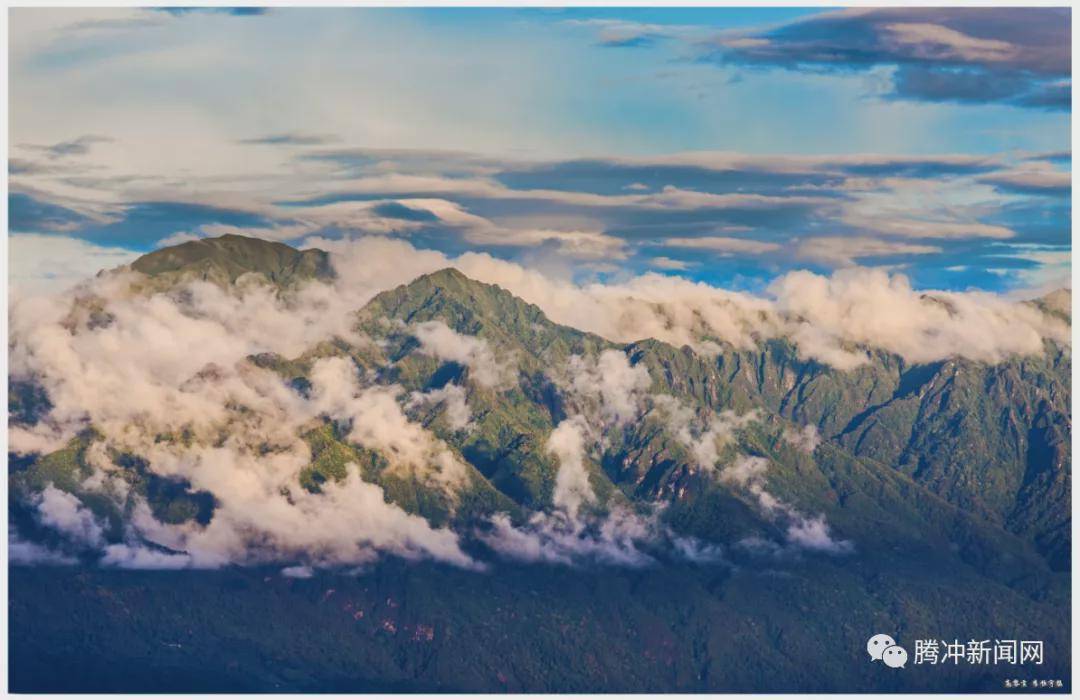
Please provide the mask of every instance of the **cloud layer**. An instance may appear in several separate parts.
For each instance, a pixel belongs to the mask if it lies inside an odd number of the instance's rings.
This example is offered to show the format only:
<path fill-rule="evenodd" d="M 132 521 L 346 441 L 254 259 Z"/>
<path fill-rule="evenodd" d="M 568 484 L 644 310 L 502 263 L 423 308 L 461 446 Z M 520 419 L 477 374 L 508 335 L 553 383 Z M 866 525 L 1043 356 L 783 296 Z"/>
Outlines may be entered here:
<path fill-rule="evenodd" d="M 1055 8 L 869 8 L 835 11 L 672 11 L 645 23 L 633 21 L 641 13 L 576 10 L 570 18 L 539 11 L 438 13 L 414 8 L 391 13 L 355 9 L 270 12 L 252 17 L 203 12 L 173 14 L 140 10 L 19 10 L 13 16 L 10 226 L 19 234 L 63 235 L 103 248 L 140 251 L 198 237 L 237 233 L 293 242 L 312 236 L 389 235 L 453 255 L 472 250 L 584 278 L 611 279 L 653 270 L 760 292 L 776 276 L 804 266 L 821 273 L 852 264 L 903 267 L 917 288 L 1008 290 L 1030 286 L 1030 273 L 1043 265 L 992 244 L 1071 246 L 1067 114 L 1060 113 L 1071 92 L 1069 19 Z M 425 47 L 405 61 L 385 62 L 387 51 L 404 44 Z M 312 61 L 324 68 L 317 82 L 302 68 Z M 245 67 L 236 75 L 216 70 L 224 61 Z M 234 110 L 220 109 L 223 94 L 234 96 Z M 166 95 L 152 87 L 162 83 L 178 88 Z M 502 66 L 497 78 L 477 66 Z"/>
<path fill-rule="evenodd" d="M 231 192 L 195 178 L 174 188 L 88 179 L 72 190 L 70 173 L 51 173 L 23 159 L 31 174 L 14 174 L 10 220 L 23 249 L 39 250 L 40 260 L 23 274 L 27 284 L 49 285 L 45 256 L 72 267 L 77 245 L 95 245 L 99 255 L 128 253 L 106 246 L 162 246 L 229 233 L 296 243 L 313 236 L 328 239 L 378 234 L 453 253 L 472 250 L 567 273 L 578 278 L 607 278 L 653 270 L 709 281 L 757 286 L 789 270 L 807 267 L 819 272 L 855 265 L 905 266 L 920 287 L 929 279 L 946 288 L 1019 286 L 1030 264 L 997 245 L 1050 244 L 1068 252 L 1069 179 L 1067 170 L 1053 160 L 959 156 L 755 156 L 727 153 L 543 162 L 489 159 L 476 166 L 476 156 L 353 149 L 299 147 L 274 154 L 305 170 L 302 180 L 280 174 L 237 183 Z M 975 274 L 981 266 L 1015 270 L 1011 275 Z M 956 261 L 964 260 L 966 272 L 958 273 Z"/>

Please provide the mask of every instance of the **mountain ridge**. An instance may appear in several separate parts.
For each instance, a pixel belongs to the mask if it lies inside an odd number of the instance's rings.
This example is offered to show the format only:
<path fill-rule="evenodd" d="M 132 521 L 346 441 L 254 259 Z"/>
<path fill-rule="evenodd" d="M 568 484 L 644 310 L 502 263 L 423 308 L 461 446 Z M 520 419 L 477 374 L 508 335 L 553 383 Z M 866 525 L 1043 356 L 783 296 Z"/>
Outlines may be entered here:
<path fill-rule="evenodd" d="M 295 282 L 291 270 L 298 279 L 334 279 L 336 275 L 329 261 L 330 253 L 317 248 L 298 249 L 282 242 L 235 234 L 226 234 L 219 237 L 202 238 L 158 249 L 142 255 L 126 267 L 151 276 L 180 272 L 192 272 L 207 260 L 220 264 L 225 257 L 236 266 L 231 272 L 241 271 L 260 273 L 270 282 L 276 284 L 291 284 Z M 1062 287 L 1019 302 L 1037 307 L 1044 313 L 1055 316 L 1071 324 L 1071 287 Z M 417 279 L 432 276 L 451 285 L 454 278 L 473 281 L 452 264 L 435 271 L 419 275 Z M 229 283 L 235 282 L 239 273 L 227 279 Z"/>
<path fill-rule="evenodd" d="M 155 278 L 164 278 L 173 283 L 191 279 L 202 279 L 224 285 L 235 283 L 244 274 L 260 275 L 271 283 L 288 286 L 311 279 L 331 280 L 335 277 L 327 252 L 317 249 L 298 250 L 283 243 L 231 234 L 215 238 L 203 238 L 159 249 L 139 257 L 129 265 L 130 269 Z"/>
<path fill-rule="evenodd" d="M 538 306 L 523 301 L 502 287 L 475 281 L 449 266 L 380 293 L 355 314 L 356 327 L 380 346 L 379 355 L 346 346 L 323 345 L 301 358 L 260 358 L 256 363 L 280 371 L 292 383 L 305 383 L 313 361 L 342 354 L 414 395 L 460 385 L 474 417 L 467 435 L 443 423 L 441 405 L 408 410 L 494 487 L 496 493 L 525 508 L 550 507 L 558 465 L 545 447 L 552 430 L 567 417 L 569 396 L 550 369 L 564 367 L 575 357 L 595 358 L 607 350 L 625 354 L 631 367 L 644 366 L 650 379 L 649 391 L 668 394 L 712 416 L 724 410 L 766 411 L 792 430 L 807 424 L 853 457 L 891 465 L 955 506 L 968 509 L 997 527 L 1030 535 L 1058 569 L 1068 564 L 1063 531 L 1069 521 L 1059 506 L 1047 520 L 1047 510 L 1032 504 L 1068 499 L 1067 465 L 1054 432 L 1037 434 L 1036 452 L 1050 455 L 1051 470 L 1043 477 L 1026 462 L 1027 440 L 993 456 L 980 457 L 972 470 L 986 470 L 991 463 L 1001 476 L 994 482 L 952 464 L 972 462 L 966 438 L 950 448 L 947 438 L 929 436 L 923 427 L 937 414 L 957 416 L 979 413 L 970 406 L 927 405 L 965 374 L 982 373 L 1026 386 L 1016 374 L 1041 372 L 1051 391 L 1066 392 L 1035 360 L 1006 361 L 989 369 L 978 363 L 958 359 L 915 366 L 884 352 L 876 352 L 870 365 L 841 372 L 798 357 L 794 345 L 783 339 L 764 341 L 757 350 L 738 350 L 726 344 L 714 360 L 652 339 L 622 345 L 551 321 Z M 585 460 L 591 483 L 604 500 L 619 492 L 631 500 L 673 493 L 699 482 L 689 466 L 689 456 L 655 410 L 644 415 L 642 432 L 615 429 L 614 440 L 630 440 L 613 454 Z M 132 266 L 184 280 L 208 258 L 217 264 L 221 255 L 240 255 L 227 269 L 267 270 L 265 260 L 284 261 L 290 270 L 313 251 L 297 252 L 281 244 L 231 237 L 181 246 L 161 259 L 152 254 Z M 474 380 L 475 369 L 422 353 L 414 328 L 440 322 L 455 334 L 485 343 L 495 358 L 510 361 L 515 381 L 496 391 Z M 628 472 L 614 464 L 628 455 L 649 456 L 656 466 L 645 472 Z M 416 505 L 423 488 L 415 484 L 395 491 L 418 512 L 445 513 L 446 505 L 426 510 Z M 1023 413 L 1022 421 L 1032 422 L 1045 411 L 1037 398 L 1004 410 Z M 925 455 L 927 450 L 943 452 L 941 458 L 905 469 L 906 454 Z M 1009 406 L 1027 394 L 1015 390 L 996 395 L 1001 406 Z M 310 472 L 322 480 L 343 474 L 337 468 Z M 991 422 L 972 429 L 972 434 L 990 435 L 997 428 Z M 264 279 L 281 287 L 291 282 L 272 273 Z M 987 444 L 1005 446 L 1006 438 L 995 435 Z M 773 487 L 785 489 L 776 473 Z M 254 264 L 244 258 L 254 250 Z M 1059 399 L 1055 411 L 1066 410 Z"/>

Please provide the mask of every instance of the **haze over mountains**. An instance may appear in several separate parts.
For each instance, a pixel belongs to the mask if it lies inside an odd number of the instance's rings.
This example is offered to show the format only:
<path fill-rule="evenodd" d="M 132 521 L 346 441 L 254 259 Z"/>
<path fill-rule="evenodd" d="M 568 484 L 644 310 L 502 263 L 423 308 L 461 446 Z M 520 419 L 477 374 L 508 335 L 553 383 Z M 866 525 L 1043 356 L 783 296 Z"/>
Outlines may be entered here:
<path fill-rule="evenodd" d="M 12 310 L 10 421 L 12 561 L 126 569 L 272 567 L 297 580 L 408 560 L 432 577 L 479 576 L 513 601 L 523 591 L 518 566 L 575 571 L 696 571 L 716 580 L 688 585 L 687 600 L 718 615 L 726 595 L 740 597 L 764 619 L 780 614 L 791 591 L 760 585 L 760 575 L 794 577 L 806 599 L 817 598 L 868 621 L 878 615 L 911 638 L 921 634 L 1037 634 L 1056 643 L 1053 667 L 1068 676 L 1068 622 L 1058 612 L 1067 602 L 1070 561 L 1070 313 L 1067 291 L 1024 304 L 980 293 L 920 293 L 898 276 L 855 268 L 828 277 L 791 272 L 760 298 L 651 274 L 616 285 L 575 285 L 475 253 L 453 259 L 384 239 L 315 243 L 325 252 L 227 235 L 159 250 L 58 298 L 18 300 Z M 716 666 L 731 640 L 711 638 L 693 658 L 714 670 L 672 678 L 671 689 L 762 688 L 759 676 Z M 484 687 L 456 671 L 399 667 L 377 677 L 453 689 Z M 762 629 L 742 632 L 764 659 L 812 652 L 811 638 L 781 641 Z M 807 673 L 818 689 L 862 674 L 839 665 Z M 556 687 L 520 676 L 521 689 L 580 687 L 593 668 Z M 941 679 L 909 676 L 897 689 L 934 688 Z M 839 637 L 857 639 L 863 630 L 847 622 Z M 666 617 L 662 624 L 686 631 L 687 619 Z M 827 614 L 809 623 L 829 635 Z M 586 594 L 565 605 L 596 605 Z"/>

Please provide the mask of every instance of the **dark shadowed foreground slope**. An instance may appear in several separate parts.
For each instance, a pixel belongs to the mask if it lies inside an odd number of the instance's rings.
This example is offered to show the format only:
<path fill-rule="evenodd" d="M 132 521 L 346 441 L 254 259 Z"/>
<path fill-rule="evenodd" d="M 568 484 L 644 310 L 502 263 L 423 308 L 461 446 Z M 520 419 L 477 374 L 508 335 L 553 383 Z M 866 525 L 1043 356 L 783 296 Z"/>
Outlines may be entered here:
<path fill-rule="evenodd" d="M 709 567 L 668 566 L 645 570 L 501 566 L 488 574 L 388 561 L 359 576 L 322 574 L 310 579 L 286 579 L 275 570 L 172 572 L 13 568 L 11 579 L 11 675 L 13 691 L 241 692 L 340 691 L 606 692 L 799 691 L 850 692 L 941 691 L 1000 691 L 1009 677 L 1061 679 L 1066 690 L 1070 686 L 1068 609 L 1019 595 L 1003 586 L 989 589 L 972 575 L 949 573 L 947 584 L 932 561 L 900 569 L 868 558 L 845 562 L 804 561 L 796 568 L 726 570 Z M 870 661 L 865 650 L 867 637 L 886 630 L 911 651 L 915 638 L 1043 639 L 1047 655 L 1042 666 L 913 665 L 894 670 Z"/>

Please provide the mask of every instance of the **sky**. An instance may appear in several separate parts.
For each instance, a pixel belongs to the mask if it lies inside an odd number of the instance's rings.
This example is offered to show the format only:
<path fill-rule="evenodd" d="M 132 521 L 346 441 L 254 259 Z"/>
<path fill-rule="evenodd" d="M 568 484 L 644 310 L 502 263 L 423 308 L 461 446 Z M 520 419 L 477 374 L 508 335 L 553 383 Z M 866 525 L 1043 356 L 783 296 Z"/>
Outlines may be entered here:
<path fill-rule="evenodd" d="M 233 232 L 301 245 L 305 240 L 382 235 L 453 255 L 475 250 L 579 281 L 619 281 L 648 271 L 757 292 L 793 269 L 825 273 L 854 266 L 879 267 L 905 275 L 914 287 L 1026 294 L 1066 285 L 1070 268 L 1070 48 L 1069 9 L 937 8 L 833 10 L 777 8 L 369 9 L 13 9 L 10 11 L 9 210 L 11 280 L 19 287 L 47 290 L 166 245 Z"/>

